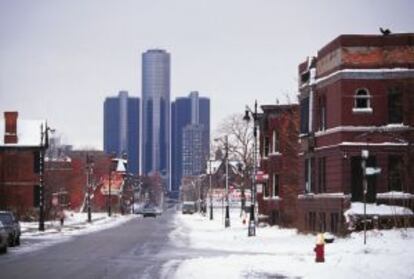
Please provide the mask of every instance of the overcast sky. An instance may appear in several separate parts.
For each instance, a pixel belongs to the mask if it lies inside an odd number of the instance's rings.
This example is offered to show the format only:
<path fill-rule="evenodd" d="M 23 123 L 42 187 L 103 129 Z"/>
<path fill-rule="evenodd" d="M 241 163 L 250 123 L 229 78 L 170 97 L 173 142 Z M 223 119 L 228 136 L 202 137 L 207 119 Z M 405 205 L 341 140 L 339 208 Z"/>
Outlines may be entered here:
<path fill-rule="evenodd" d="M 372 1 L 352 0 L 340 1 L 212 0 L 152 0 L 110 1 L 100 0 L 40 1 L 0 0 L 0 111 L 18 110 L 21 118 L 45 119 L 64 136 L 65 142 L 80 147 L 88 146 L 102 148 L 103 134 L 103 102 L 106 96 L 116 95 L 119 90 L 128 90 L 131 96 L 141 96 L 141 53 L 151 48 L 162 48 L 171 53 L 171 99 L 186 95 L 194 89 L 211 98 L 212 130 L 223 118 L 232 113 L 242 113 L 246 104 L 253 104 L 256 98 L 260 104 L 274 104 L 277 98 L 283 103 L 289 94 L 292 101 L 296 101 L 297 87 L 297 65 L 340 34 L 352 34 L 377 33 L 380 26 L 389 28 L 394 32 L 414 32 L 414 1 Z"/>

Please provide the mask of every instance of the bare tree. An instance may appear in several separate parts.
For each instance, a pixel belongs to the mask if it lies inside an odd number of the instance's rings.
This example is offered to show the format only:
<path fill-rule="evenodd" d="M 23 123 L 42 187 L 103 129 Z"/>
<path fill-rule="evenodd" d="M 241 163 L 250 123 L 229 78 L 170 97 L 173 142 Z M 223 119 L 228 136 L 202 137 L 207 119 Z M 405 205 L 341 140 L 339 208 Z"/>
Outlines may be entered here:
<path fill-rule="evenodd" d="M 251 186 L 251 178 L 253 167 L 253 152 L 254 140 L 252 122 L 248 123 L 243 120 L 243 114 L 232 114 L 222 120 L 216 132 L 217 136 L 222 139 L 226 136 L 228 137 L 228 142 L 229 158 L 241 162 L 239 171 L 242 173 L 242 182 L 240 186 L 242 201 L 242 211 L 245 207 L 245 188 Z M 225 151 L 225 144 L 223 140 L 219 140 L 213 148 L 215 150 L 220 149 Z"/>

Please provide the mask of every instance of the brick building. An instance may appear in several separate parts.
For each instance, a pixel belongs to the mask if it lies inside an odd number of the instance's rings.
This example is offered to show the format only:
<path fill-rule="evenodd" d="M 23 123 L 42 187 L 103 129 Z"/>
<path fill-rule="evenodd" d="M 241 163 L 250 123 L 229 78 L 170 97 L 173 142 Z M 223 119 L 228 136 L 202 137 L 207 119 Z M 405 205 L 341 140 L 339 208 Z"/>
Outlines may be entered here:
<path fill-rule="evenodd" d="M 18 112 L 4 112 L 4 120 L 0 121 L 0 210 L 12 210 L 20 216 L 25 215 L 36 216 L 39 203 L 39 168 L 41 143 L 41 125 L 46 123 L 44 121 L 28 120 L 18 119 Z"/>
<path fill-rule="evenodd" d="M 299 113 L 299 107 L 296 103 L 291 105 L 267 105 L 261 106 L 263 111 L 260 122 L 260 169 L 263 173 L 264 180 L 261 187 L 258 187 L 257 197 L 259 214 L 266 216 L 269 223 L 284 226 L 295 226 L 297 219 L 297 197 L 299 193 L 298 186 L 298 149 Z"/>
<path fill-rule="evenodd" d="M 367 202 L 374 204 L 385 203 L 413 208 L 414 194 L 414 46 L 414 34 L 391 34 L 389 35 L 341 35 L 325 46 L 313 57 L 299 65 L 300 133 L 301 150 L 300 155 L 300 186 L 303 193 L 298 197 L 299 229 L 311 231 L 328 231 L 339 233 L 346 231 L 344 212 L 354 202 L 363 201 L 361 157 L 361 150 L 369 150 L 368 166 L 381 167 L 381 174 L 368 177 Z"/>

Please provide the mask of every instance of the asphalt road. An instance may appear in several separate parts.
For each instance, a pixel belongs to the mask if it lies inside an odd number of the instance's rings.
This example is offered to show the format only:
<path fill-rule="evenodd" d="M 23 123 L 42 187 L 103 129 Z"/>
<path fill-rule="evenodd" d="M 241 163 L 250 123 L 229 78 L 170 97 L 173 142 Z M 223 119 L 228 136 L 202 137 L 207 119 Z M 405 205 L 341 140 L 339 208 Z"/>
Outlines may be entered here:
<path fill-rule="evenodd" d="M 102 231 L 80 236 L 74 237 L 68 241 L 50 246 L 37 251 L 12 255 L 4 255 L 0 257 L 0 278 L 30 278 L 34 279 L 41 278 L 65 278 L 69 279 L 88 278 L 168 278 L 174 271 L 162 273 L 162 265 L 175 257 L 184 258 L 189 256 L 182 248 L 177 250 L 173 243 L 169 242 L 168 234 L 174 227 L 172 220 L 175 209 L 171 208 L 156 218 L 135 218 L 128 222 L 116 227 Z M 22 242 L 22 246 L 31 244 Z"/>

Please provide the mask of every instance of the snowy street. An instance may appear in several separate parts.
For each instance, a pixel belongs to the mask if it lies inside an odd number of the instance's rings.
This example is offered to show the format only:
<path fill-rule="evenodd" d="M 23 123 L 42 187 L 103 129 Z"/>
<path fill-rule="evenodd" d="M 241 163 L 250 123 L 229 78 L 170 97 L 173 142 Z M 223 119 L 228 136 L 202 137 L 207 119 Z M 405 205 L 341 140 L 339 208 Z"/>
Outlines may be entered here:
<path fill-rule="evenodd" d="M 325 245 L 325 263 L 314 263 L 314 249 L 316 237 L 312 235 L 297 234 L 295 230 L 283 229 L 276 227 L 258 227 L 256 237 L 247 237 L 247 229 L 239 215 L 239 210 L 233 209 L 231 216 L 231 228 L 224 229 L 222 208 L 215 208 L 214 221 L 200 214 L 184 215 L 173 206 L 156 218 L 144 218 L 132 215 L 107 217 L 104 213 L 94 215 L 94 221 L 91 225 L 84 222 L 84 215 L 69 216 L 64 227 L 60 229 L 57 224 L 47 223 L 45 232 L 39 233 L 32 227 L 36 224 L 23 224 L 22 246 L 9 249 L 9 253 L 0 257 L 1 278 L 333 278 L 414 278 L 414 230 L 369 231 L 367 245 L 363 247 L 363 233 L 356 233 L 347 238 L 335 239 L 334 243 Z"/>

